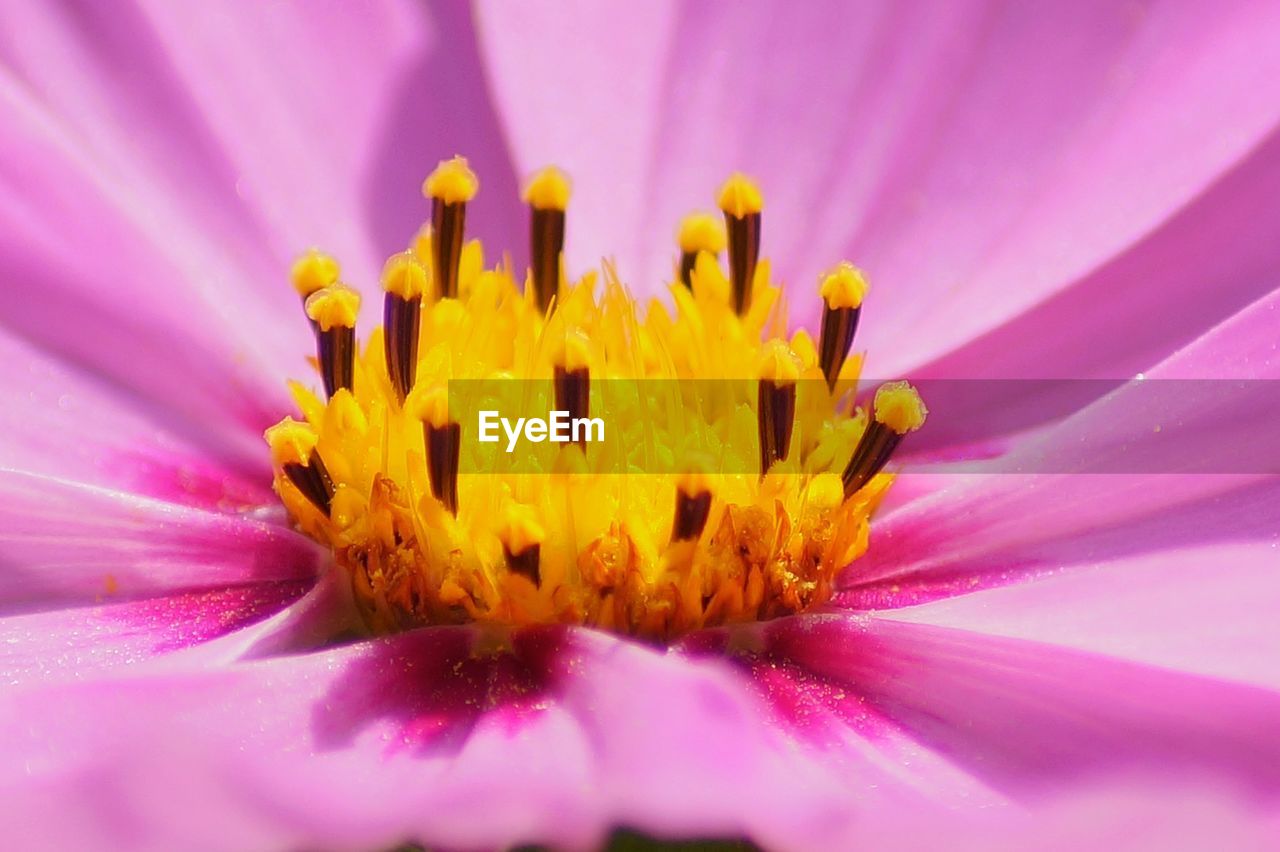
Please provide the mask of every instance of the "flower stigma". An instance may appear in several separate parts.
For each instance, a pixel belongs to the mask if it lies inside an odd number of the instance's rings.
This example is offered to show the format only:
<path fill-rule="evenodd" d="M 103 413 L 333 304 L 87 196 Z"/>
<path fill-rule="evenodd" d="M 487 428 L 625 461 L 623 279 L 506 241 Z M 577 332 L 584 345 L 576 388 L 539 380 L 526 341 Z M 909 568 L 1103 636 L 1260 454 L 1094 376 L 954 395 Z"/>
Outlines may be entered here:
<path fill-rule="evenodd" d="M 337 260 L 315 249 L 299 257 L 290 274 L 314 333 L 323 396 L 296 381 L 289 384 L 300 412 L 267 430 L 276 490 L 296 528 L 329 549 L 368 629 L 381 634 L 424 625 L 475 622 L 511 627 L 543 623 L 583 624 L 660 641 L 701 628 L 770 619 L 811 609 L 830 600 L 836 575 L 867 550 L 870 518 L 893 480 L 884 468 L 904 436 L 921 427 L 928 412 L 914 388 L 902 381 L 881 385 L 867 406 L 855 403 L 863 356 L 852 349 L 867 283 L 860 269 L 842 261 L 817 282 L 823 309 L 818 342 L 802 329 L 788 335 L 786 306 L 760 253 L 764 199 L 754 180 L 735 172 L 717 196 L 722 216 L 694 212 L 680 224 L 667 304 L 656 297 L 643 306 L 625 289 L 611 263 L 573 280 L 565 272 L 564 247 L 572 183 L 554 166 L 534 174 L 523 192 L 530 219 L 530 269 L 518 280 L 508 261 L 487 266 L 480 241 L 465 239 L 466 209 L 481 185 L 463 157 L 442 161 L 423 184 L 431 217 L 405 250 L 388 259 L 382 273 L 383 322 L 360 341 L 356 334 L 361 296 L 343 283 Z M 497 397 L 543 400 L 553 423 L 597 424 L 564 440 L 514 444 L 489 437 L 502 401 L 486 396 L 475 418 L 458 387 L 518 388 Z"/>

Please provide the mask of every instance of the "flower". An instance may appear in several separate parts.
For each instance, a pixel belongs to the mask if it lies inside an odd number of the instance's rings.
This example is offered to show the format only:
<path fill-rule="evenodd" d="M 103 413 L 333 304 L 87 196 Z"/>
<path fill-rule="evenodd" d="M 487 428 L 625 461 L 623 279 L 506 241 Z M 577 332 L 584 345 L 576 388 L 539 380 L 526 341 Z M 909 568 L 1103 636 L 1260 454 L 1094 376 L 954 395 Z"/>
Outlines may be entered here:
<path fill-rule="evenodd" d="M 831 607 L 737 631 L 693 631 L 663 649 L 597 630 L 551 625 L 518 633 L 510 650 L 477 654 L 473 627 L 452 624 L 363 639 L 325 552 L 290 527 L 271 488 L 262 431 L 291 410 L 283 380 L 304 373 L 310 330 L 285 282 L 296 252 L 314 243 L 335 253 L 353 285 L 369 284 L 426 213 L 416 187 L 437 161 L 463 151 L 485 183 L 468 212 L 467 229 L 525 262 L 520 178 L 553 161 L 575 179 L 565 265 L 582 271 L 610 252 L 626 281 L 650 288 L 665 277 L 671 226 L 731 167 L 757 176 L 768 198 L 764 242 L 778 279 L 806 283 L 847 255 L 875 281 L 858 340 L 879 375 L 930 378 L 1248 380 L 1276 379 L 1276 248 L 1278 12 L 1270 3 L 1204 11 L 1176 3 L 1099 9 L 696 5 L 656 9 L 360 5 L 5 7 L 3 47 L 0 351 L 0 544 L 5 668 L 0 823 L 18 847 L 378 848 L 410 840 L 453 848 L 541 842 L 588 848 L 619 824 L 661 837 L 746 836 L 771 849 L 896 843 L 990 830 L 1035 843 L 1044 825 L 1085 829 L 1115 808 L 1157 823 L 1177 804 L 1178 839 L 1253 837 L 1280 788 L 1276 640 L 1274 405 L 1244 406 L 1229 422 L 1195 396 L 1163 397 L 1157 424 L 1202 423 L 1197 442 L 1157 440 L 1137 382 L 1103 393 L 1070 383 L 1039 384 L 1030 430 L 985 447 L 1020 472 L 926 473 L 948 450 L 940 407 L 915 445 L 919 473 L 900 476 L 876 519 L 868 552 L 842 577 Z M 1062 475 L 1035 467 L 1047 448 L 1084 443 L 1136 465 L 1124 473 Z M 1195 474 L 1172 475 L 1170 456 L 1216 461 Z M 797 287 L 791 302 L 816 312 L 821 301 Z M 1259 465 L 1230 470 L 1241 450 Z"/>

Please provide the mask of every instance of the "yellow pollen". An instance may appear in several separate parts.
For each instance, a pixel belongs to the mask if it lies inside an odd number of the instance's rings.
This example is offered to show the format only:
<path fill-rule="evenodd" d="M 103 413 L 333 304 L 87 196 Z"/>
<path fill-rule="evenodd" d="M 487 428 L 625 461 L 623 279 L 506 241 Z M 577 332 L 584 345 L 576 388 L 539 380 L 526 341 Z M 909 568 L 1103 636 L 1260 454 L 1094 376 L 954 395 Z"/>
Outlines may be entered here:
<path fill-rule="evenodd" d="M 904 381 L 886 383 L 877 389 L 874 399 L 874 419 L 901 435 L 917 430 L 924 424 L 928 411 L 915 388 Z"/>
<path fill-rule="evenodd" d="M 692 254 L 703 251 L 717 254 L 723 251 L 726 245 L 726 234 L 722 218 L 703 213 L 695 213 L 687 216 L 681 223 L 678 233 L 679 248 L 683 253 Z"/>
<path fill-rule="evenodd" d="M 336 327 L 354 328 L 361 301 L 359 293 L 340 284 L 315 291 L 306 301 L 306 314 L 318 324 L 322 331 L 328 331 Z"/>
<path fill-rule="evenodd" d="M 391 256 L 386 262 L 382 271 L 381 282 L 385 291 L 406 300 L 420 298 L 428 293 L 430 287 L 427 268 L 418 258 L 413 251 L 406 251 Z"/>
<path fill-rule="evenodd" d="M 290 277 L 295 290 L 304 298 L 323 288 L 330 286 L 337 282 L 340 274 L 340 267 L 336 260 L 329 255 L 315 249 L 311 249 L 296 259 L 291 269 Z"/>
<path fill-rule="evenodd" d="M 810 610 L 831 600 L 837 576 L 867 550 L 871 517 L 894 478 L 880 471 L 890 452 L 873 423 L 901 433 L 920 427 L 926 412 L 913 388 L 902 383 L 883 386 L 876 396 L 872 420 L 828 387 L 815 329 L 793 331 L 767 259 L 755 257 L 745 298 L 737 272 L 716 261 L 726 246 L 726 224 L 699 213 L 679 228 L 684 267 L 663 297 L 637 302 L 610 263 L 573 281 L 561 272 L 552 300 L 541 302 L 506 260 L 494 262 L 477 240 L 449 246 L 453 298 L 440 298 L 431 229 L 425 226 L 382 270 L 384 292 L 421 303 L 410 307 L 388 300 L 394 334 L 375 328 L 320 337 L 342 356 L 319 366 L 326 390 L 291 382 L 297 412 L 267 431 L 276 489 L 295 527 L 328 549 L 366 628 L 378 634 L 429 624 L 483 623 L 512 628 L 541 623 L 581 624 L 662 641 L 698 629 L 764 620 Z M 337 264 L 315 252 L 293 278 L 326 282 L 307 296 L 307 313 L 322 330 L 355 328 L 360 296 L 337 281 Z M 472 199 L 479 185 L 462 158 L 443 162 L 424 184 L 424 193 L 448 206 Z M 750 239 L 762 201 L 756 184 L 737 174 L 724 185 L 720 206 Z M 530 181 L 524 198 L 536 211 L 563 209 L 570 188 L 561 173 L 546 168 Z M 846 306 L 866 289 L 860 273 L 842 263 L 824 282 L 823 299 Z M 577 422 L 604 421 L 604 433 L 551 441 L 548 423 L 561 407 Z M 841 363 L 840 387 L 856 387 L 861 357 Z M 485 412 L 501 414 L 502 427 L 483 439 Z"/>
<path fill-rule="evenodd" d="M 747 176 L 739 172 L 734 172 L 723 185 L 718 196 L 718 205 L 722 211 L 738 219 L 761 212 L 763 208 L 763 197 L 757 184 Z"/>
<path fill-rule="evenodd" d="M 466 203 L 473 199 L 479 188 L 478 178 L 469 167 L 466 159 L 460 156 L 456 156 L 450 159 L 441 161 L 433 172 L 428 176 L 423 185 L 423 195 L 429 198 L 437 199 L 446 204 Z"/>
<path fill-rule="evenodd" d="M 536 209 L 563 211 L 567 209 L 571 190 L 570 180 L 561 170 L 554 166 L 548 166 L 536 173 L 527 184 L 523 195 L 525 202 Z"/>
<path fill-rule="evenodd" d="M 831 309 L 835 309 L 860 307 L 868 289 L 868 284 L 862 271 L 846 260 L 824 275 L 821 280 L 820 295 Z"/>

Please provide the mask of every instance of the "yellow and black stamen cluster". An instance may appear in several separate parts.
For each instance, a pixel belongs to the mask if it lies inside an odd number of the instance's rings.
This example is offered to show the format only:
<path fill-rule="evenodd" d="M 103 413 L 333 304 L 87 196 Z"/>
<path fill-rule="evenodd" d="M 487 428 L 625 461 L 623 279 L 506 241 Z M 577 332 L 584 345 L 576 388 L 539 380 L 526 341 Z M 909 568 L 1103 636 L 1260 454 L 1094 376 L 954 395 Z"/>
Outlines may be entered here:
<path fill-rule="evenodd" d="M 355 333 L 360 297 L 343 283 L 335 260 L 315 250 L 300 257 L 291 273 L 313 329 L 324 396 L 291 382 L 302 418 L 287 417 L 268 432 L 277 490 L 297 527 L 331 549 L 370 630 L 385 632 L 431 623 L 580 623 L 660 639 L 703 627 L 771 618 L 808 609 L 829 599 L 835 575 L 866 550 L 870 515 L 891 482 L 882 470 L 904 435 L 922 425 L 926 412 L 915 391 L 903 382 L 881 386 L 868 412 L 852 403 L 863 359 L 851 350 L 867 283 L 859 269 L 842 262 L 819 282 L 824 311 L 817 343 L 803 329 L 787 336 L 784 306 L 760 250 L 764 198 L 754 181 L 735 173 L 717 197 L 723 217 L 694 213 L 681 224 L 668 305 L 655 298 L 642 310 L 610 268 L 571 280 L 563 268 L 570 183 L 559 169 L 542 169 L 525 187 L 530 216 L 531 266 L 520 284 L 507 266 L 487 267 L 480 243 L 465 239 L 466 211 L 480 184 L 462 157 L 442 162 L 422 186 L 431 204 L 430 220 L 406 250 L 389 258 L 382 273 L 383 323 L 359 345 Z M 601 416 L 611 424 L 608 439 L 537 445 L 521 468 L 480 453 L 470 421 L 451 409 L 450 384 L 462 380 L 546 382 L 550 403 L 576 417 Z M 615 380 L 678 382 L 684 397 L 722 381 L 727 404 L 717 416 L 677 418 L 678 426 L 653 426 L 640 395 L 599 398 Z"/>

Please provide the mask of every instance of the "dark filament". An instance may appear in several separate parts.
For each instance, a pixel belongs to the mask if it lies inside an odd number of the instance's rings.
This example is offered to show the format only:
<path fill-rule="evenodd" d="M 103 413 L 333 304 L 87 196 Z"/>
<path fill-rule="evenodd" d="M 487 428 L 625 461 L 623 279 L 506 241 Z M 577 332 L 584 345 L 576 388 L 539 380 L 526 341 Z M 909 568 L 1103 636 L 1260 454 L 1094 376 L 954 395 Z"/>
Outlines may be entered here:
<path fill-rule="evenodd" d="M 517 554 L 513 554 L 510 550 L 504 547 L 505 556 L 509 568 L 512 572 L 525 576 L 536 586 L 540 585 L 540 545 L 532 544 Z"/>
<path fill-rule="evenodd" d="M 318 330 L 317 336 L 318 360 L 327 397 L 331 398 L 340 389 L 352 390 L 354 382 L 355 337 L 353 327 L 335 325 L 327 330 Z"/>
<path fill-rule="evenodd" d="M 672 535 L 672 539 L 676 541 L 696 540 L 701 534 L 708 520 L 712 497 L 709 491 L 701 491 L 692 496 L 682 489 L 678 489 Z"/>
<path fill-rule="evenodd" d="M 885 465 L 904 436 L 877 421 L 871 420 L 842 475 L 845 498 L 850 497 L 867 484 Z"/>
<path fill-rule="evenodd" d="M 313 450 L 308 463 L 288 463 L 283 466 L 283 472 L 305 497 L 327 516 L 330 512 L 331 503 L 334 492 L 334 486 L 327 470 L 318 452 Z"/>
<path fill-rule="evenodd" d="M 761 378 L 758 384 L 758 427 L 761 457 L 761 475 L 765 474 L 776 461 L 785 460 L 788 455 L 794 420 L 796 396 L 796 387 L 794 383 L 779 384 L 770 379 Z"/>
<path fill-rule="evenodd" d="M 587 418 L 589 411 L 589 394 L 590 378 L 588 368 L 584 367 L 573 370 L 567 370 L 563 367 L 557 366 L 554 370 L 554 385 L 556 410 L 567 411 L 572 419 Z M 577 442 L 585 452 L 586 431 L 584 429 Z"/>
<path fill-rule="evenodd" d="M 533 282 L 539 308 L 544 314 L 559 289 L 560 275 L 560 264 L 565 238 L 566 211 L 554 209 L 541 209 L 534 207 L 532 211 L 531 238 L 531 249 Z"/>
<path fill-rule="evenodd" d="M 679 270 L 679 278 L 686 288 L 692 289 L 692 273 L 696 265 L 697 256 L 699 252 L 695 251 L 691 252 L 682 252 Z"/>
<path fill-rule="evenodd" d="M 830 389 L 834 389 L 840 371 L 847 358 L 853 342 L 859 319 L 860 307 L 833 308 L 825 303 L 821 326 L 819 348 L 820 363 Z"/>
<path fill-rule="evenodd" d="M 466 202 L 447 203 L 438 198 L 432 198 L 433 257 L 437 279 L 440 283 L 440 295 L 445 298 L 456 298 L 458 294 L 458 274 L 465 229 Z"/>
<path fill-rule="evenodd" d="M 456 516 L 458 507 L 457 483 L 460 448 L 460 425 L 456 423 L 448 423 L 441 427 L 424 424 L 424 430 L 430 487 L 434 496 L 441 501 L 447 510 Z"/>
<path fill-rule="evenodd" d="M 384 301 L 384 348 L 389 378 L 402 405 L 415 382 L 419 339 L 421 298 L 405 299 L 388 291 Z"/>
<path fill-rule="evenodd" d="M 725 217 L 727 227 L 731 276 L 733 291 L 732 295 L 735 312 L 740 315 L 744 313 L 750 302 L 751 289 L 760 249 L 762 215 L 758 212 L 747 214 L 740 218 L 726 212 Z"/>

